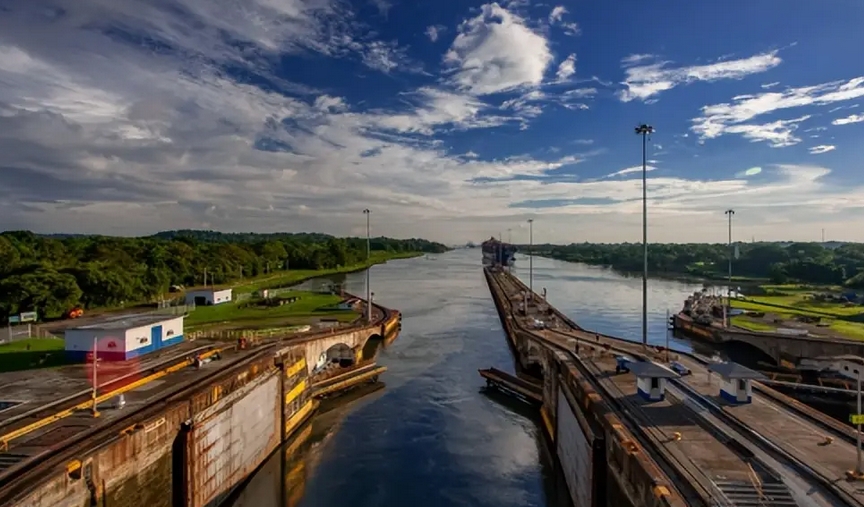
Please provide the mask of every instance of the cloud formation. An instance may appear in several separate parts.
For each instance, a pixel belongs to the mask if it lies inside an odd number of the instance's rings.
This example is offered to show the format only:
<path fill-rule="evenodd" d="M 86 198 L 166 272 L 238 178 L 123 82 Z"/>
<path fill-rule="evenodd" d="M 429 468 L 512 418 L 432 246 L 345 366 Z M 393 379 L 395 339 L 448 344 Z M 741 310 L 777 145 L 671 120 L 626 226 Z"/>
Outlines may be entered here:
<path fill-rule="evenodd" d="M 625 67 L 624 89 L 618 92 L 618 96 L 621 101 L 646 100 L 678 86 L 698 81 L 710 82 L 727 79 L 739 79 L 750 75 L 764 72 L 779 65 L 782 61 L 777 54 L 777 50 L 737 60 L 727 60 L 705 65 L 698 65 L 683 67 L 670 67 L 670 62 L 664 61 L 648 64 L 643 63 L 653 59 L 652 55 L 630 55 L 621 62 Z"/>
<path fill-rule="evenodd" d="M 450 48 L 419 63 L 404 38 L 376 36 L 341 2 L 325 0 L 166 0 L 145 4 L 130 0 L 43 1 L 14 3 L 0 18 L 0 227 L 49 231 L 142 234 L 168 228 L 274 231 L 283 230 L 363 234 L 362 208 L 373 208 L 376 231 L 395 236 L 424 236 L 446 241 L 468 241 L 529 217 L 538 217 L 535 232 L 546 240 L 570 240 L 569 232 L 551 236 L 553 225 L 586 223 L 580 234 L 591 240 L 619 241 L 640 230 L 641 167 L 630 167 L 630 154 L 615 162 L 600 159 L 621 150 L 604 142 L 602 129 L 570 133 L 575 118 L 613 94 L 607 76 L 578 79 L 571 49 L 560 49 L 556 68 L 549 38 L 561 30 L 550 28 L 546 9 L 532 19 L 528 6 L 489 4 L 466 14 L 452 41 L 440 37 L 453 27 L 433 26 L 425 34 Z M 759 211 L 760 223 L 782 220 L 808 221 L 819 214 L 864 206 L 861 187 L 828 181 L 828 167 L 762 164 L 761 174 L 738 176 L 740 168 L 714 167 L 709 177 L 690 174 L 688 165 L 663 158 L 661 173 L 652 159 L 647 180 L 653 225 L 673 232 L 652 234 L 656 239 L 675 240 L 686 225 L 730 205 Z M 851 81 L 742 97 L 704 108 L 692 129 L 705 139 L 729 133 L 778 146 L 793 145 L 795 128 L 809 119 L 809 111 L 783 119 L 753 119 L 809 100 L 809 104 L 834 104 L 859 95 L 860 82 Z M 630 55 L 627 69 L 657 65 L 660 81 L 643 71 L 633 83 L 637 96 L 656 97 L 638 87 L 737 78 L 744 71 L 727 68 L 673 68 L 649 55 Z M 400 90 L 379 100 L 355 94 L 355 82 L 342 88 L 296 79 L 295 63 L 343 62 L 357 67 L 357 88 L 399 81 Z M 527 129 L 558 111 L 553 128 L 538 133 Z M 433 45 L 423 41 L 422 26 L 415 32 L 425 52 Z M 661 143 L 672 151 L 677 142 L 669 136 Z M 551 21 L 563 27 L 566 12 Z M 625 168 L 605 175 L 604 167 Z M 591 76 L 581 62 L 579 75 Z M 447 69 L 436 73 L 441 57 Z M 477 144 L 463 141 L 473 132 Z M 380 20 L 387 9 L 370 15 Z M 381 81 L 362 81 L 367 74 Z"/>
<path fill-rule="evenodd" d="M 810 154 L 823 154 L 835 150 L 837 146 L 831 145 L 820 145 L 809 148 Z"/>
<path fill-rule="evenodd" d="M 789 109 L 811 106 L 822 106 L 864 97 L 864 77 L 857 77 L 846 81 L 835 81 L 818 85 L 793 88 L 780 92 L 767 92 L 756 94 L 735 96 L 731 102 L 704 106 L 700 117 L 693 119 L 691 130 L 703 140 L 716 138 L 726 134 L 740 134 L 755 141 L 767 141 L 776 147 L 791 146 L 802 140 L 794 136 L 794 131 L 798 128 L 798 124 L 810 118 L 810 114 L 787 120 L 778 120 L 762 124 L 748 123 L 758 117 Z"/>
<path fill-rule="evenodd" d="M 455 70 L 452 80 L 459 88 L 475 94 L 482 95 L 541 85 L 546 70 L 553 58 L 546 38 L 528 27 L 524 19 L 493 2 L 482 6 L 480 15 L 465 21 L 458 28 L 459 33 L 445 56 L 445 63 L 451 65 Z"/>

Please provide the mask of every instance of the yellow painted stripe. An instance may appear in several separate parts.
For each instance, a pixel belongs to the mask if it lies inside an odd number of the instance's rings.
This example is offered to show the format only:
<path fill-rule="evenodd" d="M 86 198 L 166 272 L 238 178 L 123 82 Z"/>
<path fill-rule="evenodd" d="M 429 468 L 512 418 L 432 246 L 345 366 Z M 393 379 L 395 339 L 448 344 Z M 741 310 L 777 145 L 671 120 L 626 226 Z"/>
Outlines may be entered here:
<path fill-rule="evenodd" d="M 653 489 L 654 496 L 657 498 L 670 496 L 670 493 L 667 487 L 660 485 L 656 485 Z"/>
<path fill-rule="evenodd" d="M 292 455 L 308 440 L 312 433 L 313 425 L 309 424 L 310 425 L 305 425 L 303 430 L 296 435 L 292 440 L 291 444 L 286 448 L 284 453 L 287 459 Z"/>
<path fill-rule="evenodd" d="M 302 394 L 307 387 L 307 380 L 305 379 L 301 381 L 301 382 L 285 395 L 285 403 L 286 405 L 290 403 Z"/>
<path fill-rule="evenodd" d="M 0 449 L 7 450 L 9 442 L 72 415 L 81 410 L 92 409 L 93 403 L 92 399 L 70 408 L 8 433 L 0 436 Z M 117 389 L 98 396 L 95 401 L 97 405 L 109 400 L 118 395 L 140 387 L 165 376 L 183 369 L 194 363 L 194 358 L 190 358 Z M 217 348 L 199 355 L 203 359 L 207 358 L 221 352 L 224 348 Z"/>
<path fill-rule="evenodd" d="M 555 437 L 552 425 L 550 420 L 547 414 L 545 407 L 541 407 L 541 416 L 543 420 L 545 426 L 547 430 L 548 435 L 552 441 L 555 441 Z"/>
<path fill-rule="evenodd" d="M 297 411 L 286 421 L 285 428 L 285 432 L 286 436 L 291 434 L 296 428 L 317 406 L 315 400 L 310 399 L 306 404 Z"/>
<path fill-rule="evenodd" d="M 301 371 L 306 368 L 306 362 L 305 358 L 301 358 L 301 359 L 288 368 L 285 373 L 286 377 L 291 377 L 295 375 Z"/>

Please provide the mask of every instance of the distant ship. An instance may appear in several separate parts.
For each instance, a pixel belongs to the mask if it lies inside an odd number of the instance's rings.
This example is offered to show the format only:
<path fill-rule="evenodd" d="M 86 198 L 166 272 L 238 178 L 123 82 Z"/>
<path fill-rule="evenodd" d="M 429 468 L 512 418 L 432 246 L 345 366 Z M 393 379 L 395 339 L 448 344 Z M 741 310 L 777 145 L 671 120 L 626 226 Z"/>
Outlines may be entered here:
<path fill-rule="evenodd" d="M 517 250 L 515 246 L 501 242 L 493 237 L 488 240 L 483 242 L 481 246 L 483 257 L 483 266 L 513 266 L 515 259 L 515 254 Z"/>

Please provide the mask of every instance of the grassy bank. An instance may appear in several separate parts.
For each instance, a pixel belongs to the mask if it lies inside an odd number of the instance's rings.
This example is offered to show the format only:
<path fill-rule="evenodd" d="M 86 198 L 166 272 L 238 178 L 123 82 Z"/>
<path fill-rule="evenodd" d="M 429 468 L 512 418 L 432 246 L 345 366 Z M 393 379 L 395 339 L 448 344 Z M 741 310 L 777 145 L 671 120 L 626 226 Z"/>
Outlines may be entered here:
<path fill-rule="evenodd" d="M 403 252 L 399 253 L 372 251 L 370 261 L 326 270 L 290 270 L 248 279 L 236 284 L 225 286 L 232 288 L 235 293 L 250 293 L 262 289 L 286 287 L 304 282 L 310 279 L 338 274 L 346 274 L 364 270 L 373 265 L 384 263 L 390 260 L 403 259 L 417 257 L 425 255 L 421 252 Z"/>
<path fill-rule="evenodd" d="M 0 372 L 18 371 L 36 368 L 54 367 L 67 364 L 64 351 L 64 340 L 53 338 L 30 338 L 0 345 Z"/>
<path fill-rule="evenodd" d="M 343 299 L 337 295 L 300 291 L 295 291 L 285 294 L 280 294 L 279 299 L 298 298 L 295 302 L 273 307 L 258 305 L 251 301 L 235 302 L 211 306 L 199 306 L 187 316 L 184 326 L 187 331 L 210 329 L 264 329 L 302 325 L 312 325 L 323 319 L 334 319 L 340 322 L 350 322 L 358 317 L 358 313 L 352 310 L 342 310 L 335 307 Z"/>
<path fill-rule="evenodd" d="M 818 318 L 822 324 L 818 329 L 828 331 L 841 337 L 864 340 L 864 307 L 857 305 L 849 305 L 838 302 L 816 299 L 814 293 L 831 292 L 836 288 L 793 285 L 766 285 L 762 287 L 769 295 L 750 296 L 742 300 L 733 300 L 731 304 L 733 308 L 754 312 L 769 314 L 775 318 L 792 321 L 800 317 Z M 740 327 L 754 331 L 774 331 L 783 325 L 748 316 L 737 316 L 732 318 L 732 323 Z"/>

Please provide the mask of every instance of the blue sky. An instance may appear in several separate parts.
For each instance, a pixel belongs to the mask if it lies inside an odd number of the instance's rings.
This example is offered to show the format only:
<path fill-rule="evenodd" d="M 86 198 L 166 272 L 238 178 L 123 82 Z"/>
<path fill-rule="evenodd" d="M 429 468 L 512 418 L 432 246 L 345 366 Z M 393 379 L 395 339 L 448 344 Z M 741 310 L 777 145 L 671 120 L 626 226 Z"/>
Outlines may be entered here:
<path fill-rule="evenodd" d="M 26 228 L 44 232 L 89 232 L 132 235 L 173 228 L 209 228 L 227 231 L 314 231 L 361 235 L 365 225 L 362 209 L 371 208 L 374 233 L 401 237 L 420 236 L 452 243 L 481 239 L 513 229 L 514 242 L 526 233 L 526 220 L 534 217 L 537 241 L 641 241 L 641 142 L 632 129 L 642 122 L 656 127 L 648 146 L 650 239 L 657 241 L 724 241 L 725 209 L 734 207 L 737 238 L 818 240 L 823 227 L 829 239 L 864 240 L 860 220 L 864 214 L 864 106 L 864 65 L 860 56 L 864 3 L 856 0 L 764 2 L 509 2 L 338 0 L 15 0 L 0 10 L 0 229 Z"/>

